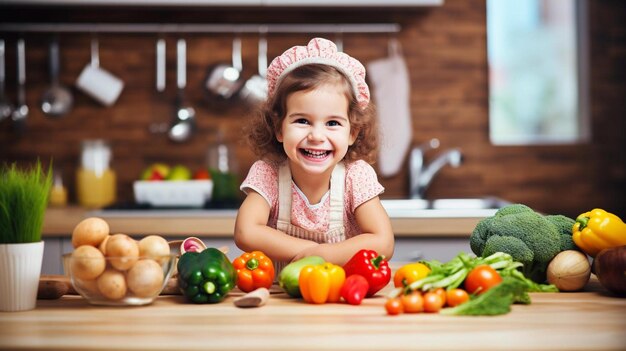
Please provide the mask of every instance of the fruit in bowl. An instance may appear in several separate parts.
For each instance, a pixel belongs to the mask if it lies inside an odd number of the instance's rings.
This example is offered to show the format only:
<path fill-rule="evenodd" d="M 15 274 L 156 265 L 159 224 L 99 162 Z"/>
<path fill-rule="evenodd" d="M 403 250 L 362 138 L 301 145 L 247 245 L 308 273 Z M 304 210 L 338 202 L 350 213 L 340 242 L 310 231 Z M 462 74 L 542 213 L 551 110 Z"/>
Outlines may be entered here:
<path fill-rule="evenodd" d="M 168 176 L 170 172 L 170 166 L 164 163 L 153 163 L 142 172 L 141 176 L 141 180 L 154 181 L 165 180 Z"/>
<path fill-rule="evenodd" d="M 170 170 L 167 176 L 166 175 L 166 180 L 171 181 L 184 181 L 189 180 L 192 178 L 192 174 L 190 170 L 186 167 L 182 165 L 174 165 Z"/>
<path fill-rule="evenodd" d="M 147 236 L 138 242 L 127 235 L 119 233 L 111 235 L 107 232 L 100 242 L 93 241 L 89 244 L 80 244 L 72 253 L 63 255 L 64 265 L 68 270 L 72 284 L 78 293 L 86 299 L 90 304 L 119 306 L 130 305 L 142 305 L 152 303 L 161 292 L 172 274 L 175 266 L 176 256 L 170 254 L 169 244 L 164 238 L 154 235 Z M 84 243 L 83 237 L 94 237 L 86 223 L 101 219 L 88 218 L 77 225 L 73 233 L 73 242 Z"/>

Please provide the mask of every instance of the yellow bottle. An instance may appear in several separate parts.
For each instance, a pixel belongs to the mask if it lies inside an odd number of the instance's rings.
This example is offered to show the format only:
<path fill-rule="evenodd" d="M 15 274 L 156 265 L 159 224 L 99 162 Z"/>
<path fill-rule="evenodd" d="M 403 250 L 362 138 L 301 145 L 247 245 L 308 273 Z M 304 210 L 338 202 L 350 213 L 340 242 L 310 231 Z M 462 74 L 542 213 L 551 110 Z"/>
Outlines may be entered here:
<path fill-rule="evenodd" d="M 78 168 L 76 176 L 77 188 L 77 196 L 79 204 L 85 207 L 92 208 L 100 208 L 114 203 L 116 199 L 116 174 L 109 166 L 112 155 L 109 145 L 104 140 L 87 140 L 82 143 L 81 166 Z"/>
<path fill-rule="evenodd" d="M 61 174 L 55 173 L 54 177 L 54 181 L 52 186 L 50 190 L 49 201 L 49 205 L 57 207 L 62 207 L 67 205 L 67 190 L 64 186 L 62 181 Z"/>

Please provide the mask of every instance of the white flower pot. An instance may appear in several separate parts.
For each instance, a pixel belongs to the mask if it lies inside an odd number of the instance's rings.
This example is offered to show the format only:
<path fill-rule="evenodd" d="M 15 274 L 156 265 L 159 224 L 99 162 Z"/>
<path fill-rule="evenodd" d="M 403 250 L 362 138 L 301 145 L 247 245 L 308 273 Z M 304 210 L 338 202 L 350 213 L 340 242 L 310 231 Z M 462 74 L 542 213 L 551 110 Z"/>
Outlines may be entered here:
<path fill-rule="evenodd" d="M 8 244 L 0 244 L 0 311 L 22 311 L 34 309 L 37 301 L 37 293 L 43 256 L 44 241 L 32 243 Z"/>

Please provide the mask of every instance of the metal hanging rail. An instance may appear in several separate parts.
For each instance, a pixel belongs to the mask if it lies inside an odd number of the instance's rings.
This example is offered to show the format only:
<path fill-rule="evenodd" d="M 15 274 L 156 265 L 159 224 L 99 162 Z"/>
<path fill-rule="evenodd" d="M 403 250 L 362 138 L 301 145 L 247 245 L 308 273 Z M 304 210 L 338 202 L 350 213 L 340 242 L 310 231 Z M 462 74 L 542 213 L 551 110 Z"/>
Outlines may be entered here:
<path fill-rule="evenodd" d="M 400 25 L 395 23 L 379 24 L 372 23 L 368 24 L 133 24 L 129 23 L 109 24 L 55 23 L 29 23 L 9 24 L 0 24 L 0 32 L 23 32 L 74 33 L 242 33 L 361 33 L 398 33 L 401 29 Z"/>

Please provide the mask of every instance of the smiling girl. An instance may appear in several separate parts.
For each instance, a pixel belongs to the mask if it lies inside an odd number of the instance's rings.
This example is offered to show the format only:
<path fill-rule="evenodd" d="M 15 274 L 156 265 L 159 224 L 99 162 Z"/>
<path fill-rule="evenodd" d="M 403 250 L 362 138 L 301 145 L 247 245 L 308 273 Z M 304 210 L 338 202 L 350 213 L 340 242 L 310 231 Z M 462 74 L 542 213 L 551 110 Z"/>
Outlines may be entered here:
<path fill-rule="evenodd" d="M 267 254 L 276 264 L 278 271 L 287 263 L 307 256 L 316 255 L 336 264 L 344 265 L 359 249 L 371 249 L 389 258 L 393 255 L 394 239 L 389 219 L 377 196 L 385 190 L 377 179 L 375 171 L 366 161 L 373 159 L 377 144 L 377 130 L 373 110 L 369 103 L 369 90 L 365 80 L 365 69 L 359 61 L 337 50 L 335 44 L 323 38 L 314 38 L 305 46 L 295 46 L 273 60 L 267 72 L 269 98 L 261 113 L 248 129 L 248 138 L 254 150 L 262 159 L 253 164 L 241 188 L 247 195 L 239 210 L 235 226 L 235 243 L 243 251 L 260 250 Z"/>

